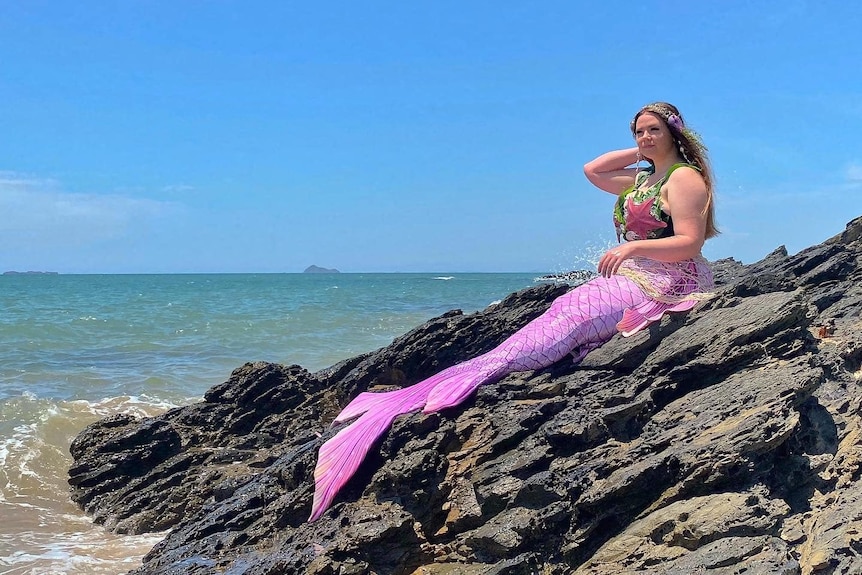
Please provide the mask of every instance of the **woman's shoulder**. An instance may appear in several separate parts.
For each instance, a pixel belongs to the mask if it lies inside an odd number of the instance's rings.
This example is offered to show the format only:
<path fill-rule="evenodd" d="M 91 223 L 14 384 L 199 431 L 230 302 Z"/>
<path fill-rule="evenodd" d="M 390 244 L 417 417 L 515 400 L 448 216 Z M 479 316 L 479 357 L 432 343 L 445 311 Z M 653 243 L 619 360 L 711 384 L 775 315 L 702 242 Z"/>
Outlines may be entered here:
<path fill-rule="evenodd" d="M 667 172 L 666 177 L 670 178 L 669 177 L 673 174 L 677 172 L 693 172 L 701 175 L 701 169 L 698 167 L 696 165 L 684 162 L 679 162 L 671 166 Z"/>
<path fill-rule="evenodd" d="M 706 181 L 698 168 L 689 164 L 678 164 L 669 173 L 666 181 L 668 185 L 668 190 L 681 189 L 698 192 L 702 191 L 704 194 L 707 192 Z"/>
<path fill-rule="evenodd" d="M 679 163 L 672 166 L 668 171 L 666 178 L 669 183 L 672 179 L 678 181 L 703 181 L 704 179 L 700 169 L 696 166 L 686 163 Z"/>

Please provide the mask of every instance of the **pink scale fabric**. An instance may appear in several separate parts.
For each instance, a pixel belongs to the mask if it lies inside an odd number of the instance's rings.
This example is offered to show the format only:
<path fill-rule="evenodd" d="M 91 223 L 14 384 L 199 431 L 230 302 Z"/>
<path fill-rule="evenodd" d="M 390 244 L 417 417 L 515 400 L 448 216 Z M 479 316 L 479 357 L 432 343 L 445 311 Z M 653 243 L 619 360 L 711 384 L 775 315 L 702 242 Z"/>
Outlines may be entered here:
<path fill-rule="evenodd" d="M 315 488 L 310 521 L 318 519 L 328 508 L 339 491 L 355 472 L 376 440 L 388 429 L 395 417 L 421 409 L 428 414 L 457 405 L 471 395 L 479 385 L 497 381 L 510 373 L 545 368 L 571 354 L 576 362 L 620 332 L 625 336 L 636 333 L 669 311 L 683 311 L 692 308 L 703 296 L 703 289 L 711 287 L 712 276 L 704 261 L 694 259 L 672 265 L 643 260 L 627 260 L 620 275 L 594 278 L 557 298 L 546 312 L 526 325 L 489 352 L 448 368 L 417 384 L 398 390 L 380 393 L 361 393 L 336 417 L 335 424 L 357 418 L 321 446 L 315 472 Z"/>

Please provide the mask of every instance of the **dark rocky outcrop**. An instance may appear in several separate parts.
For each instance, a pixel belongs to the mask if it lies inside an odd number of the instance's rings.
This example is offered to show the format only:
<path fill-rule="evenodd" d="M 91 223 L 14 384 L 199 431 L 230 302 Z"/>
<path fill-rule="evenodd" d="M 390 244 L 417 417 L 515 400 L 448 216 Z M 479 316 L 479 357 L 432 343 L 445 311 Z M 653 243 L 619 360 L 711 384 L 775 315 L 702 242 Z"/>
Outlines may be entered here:
<path fill-rule="evenodd" d="M 539 279 L 543 281 L 554 281 L 566 283 L 572 286 L 576 286 L 586 282 L 598 275 L 597 272 L 585 270 L 572 270 L 572 271 L 561 273 L 550 274 L 542 276 Z"/>
<path fill-rule="evenodd" d="M 440 414 L 401 416 L 320 521 L 308 524 L 317 449 L 334 431 L 327 427 L 341 407 L 362 390 L 404 385 L 489 349 L 548 306 L 567 287 L 547 284 L 521 291 L 477 314 L 445 313 L 397 339 L 389 346 L 312 374 L 298 366 L 251 363 L 237 368 L 226 382 L 209 390 L 203 401 L 147 420 L 117 415 L 89 426 L 73 442 L 70 481 L 74 500 L 106 528 L 122 534 L 169 530 L 135 574 L 487 574 L 747 573 L 758 574 L 860 573 L 862 566 L 862 223 L 859 217 L 839 236 L 790 257 L 783 247 L 751 266 L 731 260 L 715 261 L 718 296 L 686 315 L 675 315 L 628 339 L 617 337 L 576 366 L 564 361 L 544 370 L 516 374 L 482 388 L 467 404 Z"/>

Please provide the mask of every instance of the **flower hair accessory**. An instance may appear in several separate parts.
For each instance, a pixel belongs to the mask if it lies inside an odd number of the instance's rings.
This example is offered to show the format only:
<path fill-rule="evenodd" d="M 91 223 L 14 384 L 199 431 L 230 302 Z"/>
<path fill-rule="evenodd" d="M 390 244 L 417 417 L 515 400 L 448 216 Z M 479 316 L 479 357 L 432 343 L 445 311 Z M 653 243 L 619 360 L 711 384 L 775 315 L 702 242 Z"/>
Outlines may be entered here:
<path fill-rule="evenodd" d="M 667 105 L 661 102 L 656 102 L 643 107 L 631 122 L 630 127 L 633 135 L 634 134 L 637 117 L 644 112 L 650 112 L 656 114 L 661 118 L 680 136 L 686 140 L 686 142 L 679 142 L 695 149 L 702 154 L 706 153 L 707 149 L 698 133 L 685 126 L 682 117 Z"/>

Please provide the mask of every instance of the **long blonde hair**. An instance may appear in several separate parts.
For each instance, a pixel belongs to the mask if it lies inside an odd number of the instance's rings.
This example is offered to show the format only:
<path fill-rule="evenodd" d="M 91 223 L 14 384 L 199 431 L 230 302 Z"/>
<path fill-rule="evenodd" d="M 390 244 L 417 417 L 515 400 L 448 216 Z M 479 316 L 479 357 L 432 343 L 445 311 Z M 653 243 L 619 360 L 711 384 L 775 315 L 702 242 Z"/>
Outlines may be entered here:
<path fill-rule="evenodd" d="M 706 219 L 705 239 L 717 236 L 720 232 L 716 226 L 715 221 L 713 175 L 707 153 L 707 149 L 698 134 L 687 127 L 680 112 L 674 105 L 664 102 L 655 102 L 642 107 L 636 114 L 631 122 L 630 126 L 633 136 L 635 132 L 635 126 L 638 118 L 643 114 L 648 112 L 656 115 L 666 124 L 683 159 L 688 163 L 698 168 L 704 180 L 708 195 L 705 209 Z"/>

